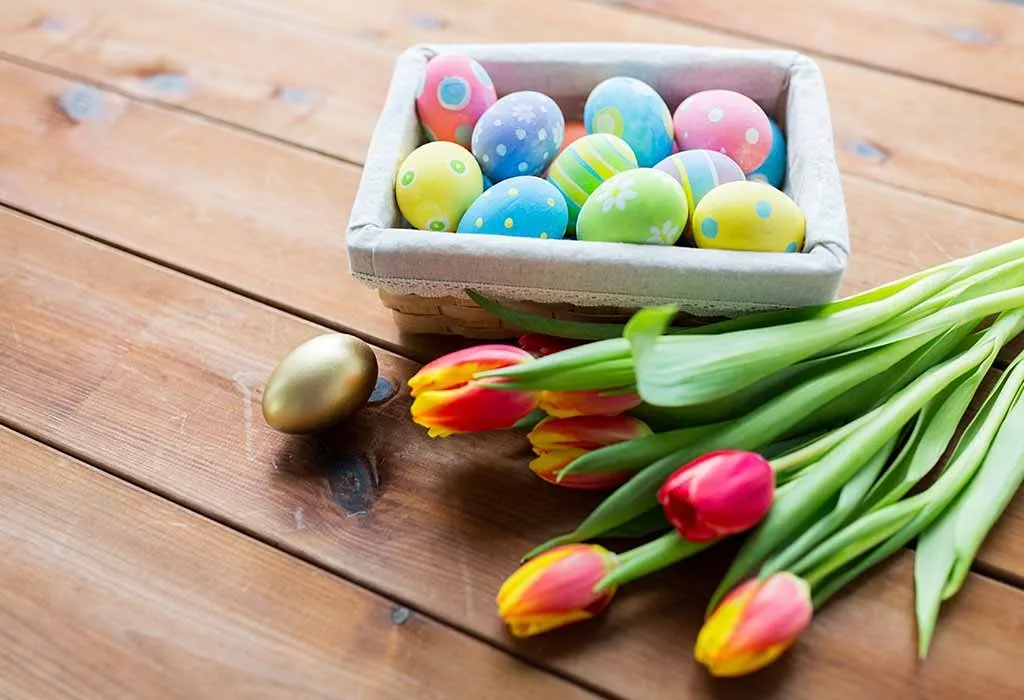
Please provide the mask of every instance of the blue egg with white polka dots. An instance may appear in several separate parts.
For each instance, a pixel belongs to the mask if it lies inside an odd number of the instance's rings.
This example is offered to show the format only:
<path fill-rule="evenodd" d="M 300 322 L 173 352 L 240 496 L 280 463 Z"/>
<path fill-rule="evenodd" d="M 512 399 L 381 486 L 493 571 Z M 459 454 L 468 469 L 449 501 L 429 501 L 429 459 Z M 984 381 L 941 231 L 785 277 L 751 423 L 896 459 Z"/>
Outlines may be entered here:
<path fill-rule="evenodd" d="M 485 175 L 496 183 L 513 177 L 539 175 L 546 170 L 560 150 L 564 136 L 564 117 L 558 105 L 548 96 L 535 91 L 523 91 L 509 94 L 501 98 L 483 113 L 474 128 L 471 140 L 471 149 Z"/>
<path fill-rule="evenodd" d="M 647 83 L 633 77 L 617 76 L 603 81 L 594 88 L 586 100 L 584 112 L 584 123 L 588 134 L 609 133 L 619 137 L 626 142 L 634 153 L 641 168 L 652 167 L 672 154 L 674 143 L 674 131 L 671 112 L 661 96 Z"/>
<path fill-rule="evenodd" d="M 462 218 L 457 229 L 457 233 L 476 234 L 488 234 L 547 239 L 560 239 L 565 236 L 569 218 L 567 203 L 559 190 L 549 182 L 536 176 L 518 176 L 501 181 L 487 190 L 471 205 Z"/>
<path fill-rule="evenodd" d="M 785 137 L 777 123 L 769 118 L 772 134 L 772 144 L 771 149 L 765 161 L 756 169 L 746 176 L 748 180 L 768 184 L 781 190 L 785 178 L 787 161 Z"/>

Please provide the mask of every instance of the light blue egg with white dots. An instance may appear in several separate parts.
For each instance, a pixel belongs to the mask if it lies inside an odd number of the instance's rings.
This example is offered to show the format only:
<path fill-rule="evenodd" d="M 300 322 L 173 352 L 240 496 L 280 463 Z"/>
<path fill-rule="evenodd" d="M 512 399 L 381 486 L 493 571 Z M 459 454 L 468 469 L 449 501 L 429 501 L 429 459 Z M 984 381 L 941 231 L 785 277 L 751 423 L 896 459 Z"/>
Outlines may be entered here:
<path fill-rule="evenodd" d="M 513 177 L 539 175 L 546 170 L 560 150 L 564 136 L 564 117 L 558 105 L 548 96 L 535 91 L 521 91 L 504 96 L 484 112 L 474 128 L 471 140 L 471 149 L 485 175 L 496 183 Z"/>
<path fill-rule="evenodd" d="M 567 202 L 557 188 L 546 180 L 533 176 L 517 176 L 500 182 L 485 191 L 469 208 L 460 221 L 457 232 L 469 234 L 489 234 L 546 239 L 562 239 L 565 235 L 569 218 Z"/>
<path fill-rule="evenodd" d="M 632 77 L 620 76 L 608 79 L 597 85 L 588 96 L 584 111 L 584 123 L 588 134 L 599 133 L 610 133 L 623 139 L 630 147 L 636 156 L 639 166 L 645 168 L 652 167 L 670 155 L 674 145 L 674 132 L 671 112 L 661 96 L 647 83 Z"/>
<path fill-rule="evenodd" d="M 768 184 L 781 190 L 785 178 L 787 161 L 785 137 L 777 123 L 769 117 L 772 133 L 772 144 L 771 149 L 765 161 L 756 169 L 746 176 L 748 180 Z"/>

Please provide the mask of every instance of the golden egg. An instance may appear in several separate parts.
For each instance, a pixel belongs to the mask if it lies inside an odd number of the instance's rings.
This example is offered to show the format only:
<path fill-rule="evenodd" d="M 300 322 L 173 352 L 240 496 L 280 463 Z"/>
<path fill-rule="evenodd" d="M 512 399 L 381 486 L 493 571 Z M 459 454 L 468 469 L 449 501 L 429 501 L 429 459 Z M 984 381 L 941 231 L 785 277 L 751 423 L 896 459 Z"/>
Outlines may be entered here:
<path fill-rule="evenodd" d="M 265 420 L 271 426 L 285 433 L 307 433 L 325 428 L 344 420 L 365 404 L 374 389 L 378 374 L 377 359 L 370 347 L 362 340 L 346 334 L 331 333 L 312 338 L 296 348 L 283 358 L 268 380 L 264 391 L 262 405 Z"/>

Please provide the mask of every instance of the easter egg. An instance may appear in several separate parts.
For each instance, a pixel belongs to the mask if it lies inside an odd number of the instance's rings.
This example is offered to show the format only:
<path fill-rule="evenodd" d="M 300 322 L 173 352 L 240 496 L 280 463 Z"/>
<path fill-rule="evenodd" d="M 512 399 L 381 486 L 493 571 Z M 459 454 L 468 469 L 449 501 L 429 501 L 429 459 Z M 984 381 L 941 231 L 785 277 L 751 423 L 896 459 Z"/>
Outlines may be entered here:
<path fill-rule="evenodd" d="M 565 200 L 552 184 L 540 178 L 532 176 L 518 176 L 503 181 L 487 191 L 472 204 L 463 217 L 458 228 L 458 233 L 477 234 L 482 233 L 545 239 L 559 239 L 564 237 L 568 222 L 568 210 Z"/>
<path fill-rule="evenodd" d="M 673 245 L 679 238 L 685 226 L 688 214 L 686 196 L 680 184 L 663 171 L 647 168 L 639 168 L 618 174 L 603 182 L 583 204 L 577 223 L 576 234 L 580 241 L 604 241 L 662 245 Z"/>
<path fill-rule="evenodd" d="M 719 152 L 699 149 L 680 152 L 670 156 L 659 163 L 655 168 L 667 173 L 680 183 L 687 197 L 689 215 L 692 217 L 695 208 L 704 196 L 714 188 L 726 182 L 745 180 L 744 174 L 738 165 L 728 157 Z"/>
<path fill-rule="evenodd" d="M 365 404 L 372 394 L 378 375 L 378 363 L 372 350 L 364 341 L 347 334 L 329 333 L 314 337 L 297 347 L 282 359 L 267 381 L 262 398 L 263 417 L 271 427 L 286 433 L 309 433 L 326 428 L 347 418 Z"/>
<path fill-rule="evenodd" d="M 548 179 L 558 190 L 568 204 L 570 226 L 575 226 L 581 207 L 602 182 L 619 173 L 638 167 L 637 159 L 626 142 L 614 135 L 601 133 L 583 136 L 572 144 L 557 157 L 548 172 Z"/>
<path fill-rule="evenodd" d="M 756 169 L 747 176 L 749 180 L 766 183 L 780 189 L 784 182 L 787 164 L 786 145 L 785 138 L 780 128 L 775 121 L 769 118 L 772 131 L 772 146 L 766 160 Z"/>
<path fill-rule="evenodd" d="M 429 139 L 433 141 L 451 141 L 469 149 L 473 130 L 479 118 L 498 98 L 491 78 L 478 62 L 468 57 L 456 54 L 443 54 L 435 57 L 428 62 L 416 94 L 416 109 L 421 123 Z"/>
<path fill-rule="evenodd" d="M 806 227 L 805 217 L 799 206 L 781 191 L 763 183 L 748 181 L 724 183 L 707 194 L 696 208 L 693 223 L 693 232 L 697 246 L 703 248 L 768 252 L 797 252 L 803 247 Z"/>
<path fill-rule="evenodd" d="M 586 100 L 584 112 L 584 120 L 588 133 L 610 133 L 621 138 L 631 147 L 641 167 L 651 167 L 672 153 L 673 145 L 673 128 L 670 110 L 658 93 L 647 83 L 631 77 L 620 76 L 605 80 L 595 87 Z"/>
<path fill-rule="evenodd" d="M 472 151 L 485 175 L 495 182 L 522 175 L 539 175 L 547 169 L 562 145 L 565 125 L 561 110 L 552 99 L 538 92 L 524 91 L 509 94 L 498 100 L 481 116 L 472 133 Z"/>
<path fill-rule="evenodd" d="M 396 183 L 396 199 L 403 216 L 416 229 L 436 231 L 454 231 L 464 213 L 483 191 L 483 178 L 479 167 L 470 152 L 455 143 L 439 141 L 421 146 L 412 152 L 399 167 Z"/>
<path fill-rule="evenodd" d="M 737 92 L 728 90 L 706 90 L 694 94 L 685 99 L 678 107 L 673 118 L 676 139 L 681 150 L 704 149 L 718 151 L 728 156 L 737 163 L 745 174 L 751 173 L 765 161 L 771 148 L 772 140 L 771 124 L 765 112 L 751 99 Z"/>

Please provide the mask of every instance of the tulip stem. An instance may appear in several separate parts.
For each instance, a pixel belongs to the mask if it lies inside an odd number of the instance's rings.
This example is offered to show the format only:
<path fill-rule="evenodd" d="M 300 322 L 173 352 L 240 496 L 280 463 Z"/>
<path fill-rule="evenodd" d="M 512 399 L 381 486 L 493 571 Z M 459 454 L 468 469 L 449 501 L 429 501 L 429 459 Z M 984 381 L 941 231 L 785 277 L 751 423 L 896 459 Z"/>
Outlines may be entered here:
<path fill-rule="evenodd" d="M 595 587 L 595 591 L 601 592 L 611 588 L 619 586 L 660 570 L 700 552 L 718 541 L 714 540 L 695 542 L 684 539 L 676 531 L 672 531 L 650 542 L 621 554 L 617 565 Z"/>

